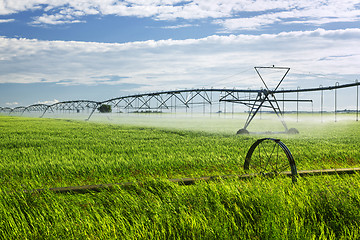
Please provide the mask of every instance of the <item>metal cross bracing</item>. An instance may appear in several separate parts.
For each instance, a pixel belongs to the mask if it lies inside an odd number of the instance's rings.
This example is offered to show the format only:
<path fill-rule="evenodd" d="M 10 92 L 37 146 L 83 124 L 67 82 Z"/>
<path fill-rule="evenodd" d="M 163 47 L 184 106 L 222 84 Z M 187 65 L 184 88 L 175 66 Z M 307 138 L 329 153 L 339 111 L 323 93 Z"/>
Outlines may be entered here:
<path fill-rule="evenodd" d="M 265 89 L 259 90 L 256 98 L 251 105 L 248 105 L 250 108 L 249 114 L 244 126 L 245 127 L 237 132 L 240 134 L 248 133 L 247 128 L 260 109 L 263 107 L 270 108 L 274 111 L 280 120 L 285 129 L 285 132 L 288 132 L 288 128 L 284 120 L 283 113 L 281 110 L 277 100 L 275 96 L 275 93 L 283 81 L 290 70 L 290 67 L 275 67 L 274 65 L 271 67 L 254 67 L 255 70 L 265 87 Z M 269 69 L 284 70 L 285 72 L 280 80 L 274 89 L 270 89 L 264 80 L 261 74 L 260 75 L 259 69 Z M 268 105 L 263 105 L 266 101 Z"/>
<path fill-rule="evenodd" d="M 158 110 L 163 109 L 169 109 L 177 107 L 181 107 L 190 108 L 191 105 L 204 104 L 204 103 L 209 104 L 213 103 L 211 92 L 218 92 L 223 91 L 218 89 L 193 89 L 189 90 L 179 90 L 158 92 L 141 94 L 126 96 L 112 99 L 101 102 L 101 104 L 106 104 L 110 105 L 114 108 L 118 108 L 126 110 L 150 110 L 154 109 Z"/>
<path fill-rule="evenodd" d="M 22 114 L 25 112 L 45 112 L 49 105 L 43 104 L 34 104 L 29 106 L 25 108 L 24 107 Z"/>
<path fill-rule="evenodd" d="M 88 100 L 77 100 L 75 101 L 70 101 L 58 102 L 51 105 L 48 105 L 41 116 L 42 117 L 48 112 L 53 112 L 51 113 L 58 112 L 75 112 L 79 113 L 85 110 L 91 110 L 91 115 L 88 117 L 91 117 L 92 113 L 96 110 L 100 102 Z"/>
<path fill-rule="evenodd" d="M 0 112 L 9 112 L 9 114 L 15 113 L 19 113 L 22 115 L 26 112 L 39 112 L 41 113 L 40 117 L 43 117 L 46 113 L 63 112 L 77 112 L 77 113 L 81 112 L 85 110 L 95 111 L 99 105 L 101 103 L 99 102 L 87 100 L 73 100 L 75 101 L 70 101 L 58 102 L 50 105 L 44 104 L 35 104 L 24 107 L 6 108 L 4 111 L 3 108 L 0 108 Z"/>
<path fill-rule="evenodd" d="M 71 111 L 84 110 L 88 108 L 93 108 L 97 106 L 98 104 L 99 103 L 95 101 L 83 100 L 78 100 L 76 101 L 71 101 L 59 102 L 49 106 L 48 110 L 49 109 L 52 111 L 58 110 L 63 111 Z"/>
<path fill-rule="evenodd" d="M 285 129 L 285 132 L 295 133 L 299 132 L 295 129 L 288 129 L 283 115 L 284 107 L 281 109 L 278 103 L 281 102 L 297 102 L 297 116 L 298 114 L 298 102 L 314 102 L 310 99 L 299 99 L 299 92 L 308 92 L 330 90 L 335 90 L 335 120 L 336 122 L 337 102 L 337 96 L 336 89 L 347 88 L 357 86 L 358 90 L 359 82 L 357 81 L 354 83 L 340 85 L 337 81 L 334 86 L 325 87 L 321 86 L 318 88 L 312 88 L 302 89 L 298 87 L 297 89 L 285 90 L 277 90 L 285 78 L 291 68 L 285 67 L 276 67 L 274 66 L 270 67 L 255 67 L 256 72 L 266 88 L 264 89 L 257 90 L 257 95 L 255 99 L 247 98 L 240 98 L 233 92 L 229 92 L 219 101 L 224 101 L 243 104 L 249 107 L 249 114 L 243 128 L 238 131 L 239 134 L 249 133 L 246 129 L 249 125 L 255 116 L 261 108 L 268 108 L 273 110 L 276 114 L 280 120 Z M 262 76 L 259 71 L 259 69 L 281 69 L 285 71 L 284 75 L 282 77 L 274 89 L 270 89 L 264 80 Z M 297 99 L 278 99 L 274 96 L 281 93 L 282 93 L 284 97 L 284 93 L 297 93 Z M 356 110 L 356 117 L 358 114 L 358 92 L 357 90 Z M 231 97 L 228 99 L 229 95 Z"/>
<path fill-rule="evenodd" d="M 11 113 L 13 109 L 9 107 L 1 107 L 0 110 L 2 112 L 11 114 L 9 113 Z"/>
<path fill-rule="evenodd" d="M 11 113 L 21 113 L 22 114 L 27 107 L 21 106 L 20 107 L 16 107 L 11 110 Z"/>

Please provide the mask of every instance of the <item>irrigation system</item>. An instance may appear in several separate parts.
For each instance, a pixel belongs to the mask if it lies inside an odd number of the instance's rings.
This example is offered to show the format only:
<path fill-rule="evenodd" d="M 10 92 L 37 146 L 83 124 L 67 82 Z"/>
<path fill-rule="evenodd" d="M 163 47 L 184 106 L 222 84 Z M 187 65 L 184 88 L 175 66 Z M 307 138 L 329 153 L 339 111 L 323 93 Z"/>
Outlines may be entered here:
<path fill-rule="evenodd" d="M 202 106 L 204 114 L 207 108 L 209 112 L 214 111 L 213 106 L 218 102 L 220 111 L 220 102 L 224 102 L 224 111 L 226 111 L 226 103 L 240 104 L 248 108 L 248 115 L 243 128 L 239 129 L 237 134 L 249 134 L 247 128 L 258 113 L 264 108 L 268 109 L 276 114 L 284 128 L 284 133 L 298 133 L 297 129 L 287 127 L 284 117 L 284 102 L 295 102 L 297 115 L 299 111 L 299 103 L 306 102 L 313 102 L 313 99 L 299 99 L 299 92 L 321 92 L 321 117 L 323 113 L 324 97 L 324 91 L 334 90 L 334 111 L 336 120 L 338 98 L 337 97 L 337 89 L 356 87 L 356 121 L 358 121 L 359 93 L 358 89 L 360 82 L 339 85 L 337 81 L 334 86 L 300 89 L 278 89 L 291 69 L 287 67 L 255 67 L 255 70 L 263 84 L 263 88 L 257 90 L 245 89 L 228 89 L 210 88 L 163 91 L 131 95 L 114 98 L 103 101 L 79 100 L 58 102 L 50 105 L 44 104 L 34 104 L 29 106 L 12 108 L 6 107 L 0 107 L 0 112 L 10 114 L 38 113 L 40 117 L 53 113 L 73 112 L 78 113 L 88 113 L 88 121 L 96 110 L 101 111 L 108 109 L 118 112 L 161 112 L 165 110 L 173 113 L 179 110 L 192 111 L 194 106 Z M 298 171 L 293 157 L 287 146 L 278 139 L 270 138 L 262 138 L 253 143 L 247 153 L 244 163 L 244 169 L 247 174 L 242 175 L 202 177 L 200 178 L 168 179 L 172 182 L 188 185 L 200 180 L 207 181 L 222 178 L 237 177 L 241 179 L 257 176 L 272 176 L 281 175 L 290 176 L 293 182 L 297 182 L 297 176 L 303 176 L 325 174 L 351 174 L 360 172 L 360 168 L 352 169 L 338 169 Z M 72 191 L 79 192 L 107 188 L 115 185 L 130 186 L 134 183 L 121 183 L 117 184 L 107 184 L 49 189 L 56 192 L 65 192 Z M 279 70 L 285 72 L 272 90 L 260 72 L 261 69 Z M 296 99 L 285 99 L 284 93 L 296 93 Z M 38 189 L 34 191 L 43 191 L 43 189 Z M 282 98 L 276 97 L 282 94 Z M 279 106 L 282 101 L 282 108 Z"/>
<path fill-rule="evenodd" d="M 304 92 L 321 92 L 321 117 L 323 113 L 324 91 L 335 90 L 335 120 L 336 122 L 337 104 L 337 89 L 345 88 L 356 87 L 356 121 L 358 121 L 358 110 L 359 94 L 358 87 L 360 84 L 357 80 L 353 83 L 339 85 L 338 81 L 334 86 L 324 87 L 320 85 L 318 88 L 292 89 L 278 89 L 290 70 L 288 67 L 255 67 L 255 70 L 265 87 L 257 90 L 228 88 L 206 88 L 163 91 L 123 96 L 102 101 L 78 100 L 58 102 L 50 105 L 44 104 L 35 104 L 28 106 L 17 107 L 13 108 L 5 107 L 0 107 L 0 113 L 10 114 L 38 113 L 40 118 L 50 114 L 71 112 L 88 114 L 87 121 L 91 118 L 95 111 L 104 105 L 110 106 L 113 111 L 121 113 L 142 112 L 156 112 L 169 111 L 172 113 L 179 111 L 191 111 L 195 107 L 202 107 L 204 113 L 207 111 L 212 112 L 217 110 L 221 112 L 219 103 L 224 102 L 224 112 L 226 112 L 226 103 L 239 104 L 246 106 L 248 109 L 248 116 L 243 127 L 236 133 L 241 134 L 248 134 L 248 127 L 256 115 L 264 108 L 274 112 L 284 127 L 284 133 L 298 133 L 296 129 L 288 127 L 284 119 L 284 102 L 295 102 L 297 105 L 297 116 L 299 112 L 299 103 L 307 102 L 312 103 L 313 99 L 299 99 L 299 93 Z M 269 88 L 264 78 L 260 73 L 260 69 L 284 70 L 284 73 L 274 89 Z M 296 99 L 285 99 L 284 93 L 297 93 Z M 219 104 L 219 109 L 215 109 L 215 104 Z M 282 98 L 276 97 L 282 93 Z M 282 108 L 279 106 L 282 101 Z M 232 107 L 232 112 L 234 111 L 234 107 Z"/>

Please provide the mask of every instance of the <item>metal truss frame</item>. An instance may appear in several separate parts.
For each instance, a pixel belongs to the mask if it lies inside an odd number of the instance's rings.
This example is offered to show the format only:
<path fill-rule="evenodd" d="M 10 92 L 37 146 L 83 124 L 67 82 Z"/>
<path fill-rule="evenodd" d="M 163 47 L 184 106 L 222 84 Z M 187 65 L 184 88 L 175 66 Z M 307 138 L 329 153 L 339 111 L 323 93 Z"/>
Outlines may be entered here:
<path fill-rule="evenodd" d="M 290 68 L 271 66 L 273 67 L 254 67 L 264 85 L 264 89 L 257 90 L 245 89 L 207 88 L 164 91 L 131 95 L 114 98 L 103 101 L 79 100 L 58 102 L 50 105 L 44 104 L 34 104 L 32 105 L 12 108 L 8 107 L 0 107 L 0 112 L 11 114 L 23 114 L 26 112 L 37 112 L 41 113 L 40 118 L 47 114 L 58 112 L 71 112 L 80 113 L 86 111 L 90 114 L 86 120 L 89 120 L 95 111 L 103 104 L 109 105 L 120 112 L 132 112 L 162 110 L 166 109 L 172 111 L 181 108 L 189 109 L 197 105 L 203 105 L 205 110 L 205 105 L 210 105 L 210 110 L 213 103 L 227 102 L 244 105 L 249 107 L 249 114 L 243 129 L 247 128 L 261 108 L 266 108 L 271 109 L 276 113 L 283 125 L 286 132 L 288 129 L 283 117 L 283 112 L 279 106 L 279 102 L 312 102 L 312 99 L 278 99 L 274 96 L 277 94 L 307 92 L 330 90 L 359 86 L 360 82 L 340 85 L 338 83 L 333 86 L 325 87 L 301 89 L 277 90 L 283 81 L 290 69 Z M 269 89 L 266 83 L 258 70 L 261 68 L 283 69 L 285 73 L 278 83 L 275 89 Z M 256 98 L 250 97 L 256 95 Z"/>
<path fill-rule="evenodd" d="M 243 130 L 247 130 L 246 129 L 249 125 L 255 116 L 261 108 L 261 107 L 265 107 L 270 108 L 274 111 L 280 120 L 285 129 L 285 132 L 288 132 L 288 128 L 284 119 L 283 114 L 274 93 L 279 87 L 283 81 L 290 70 L 290 68 L 288 67 L 277 67 L 274 66 L 270 67 L 254 67 L 255 70 L 266 88 L 260 91 L 259 90 L 257 97 L 250 107 L 250 109 L 249 114 L 244 126 Z M 270 90 L 259 71 L 259 69 L 276 69 L 285 70 L 285 72 L 275 88 L 272 90 Z M 266 101 L 269 105 L 263 105 Z"/>

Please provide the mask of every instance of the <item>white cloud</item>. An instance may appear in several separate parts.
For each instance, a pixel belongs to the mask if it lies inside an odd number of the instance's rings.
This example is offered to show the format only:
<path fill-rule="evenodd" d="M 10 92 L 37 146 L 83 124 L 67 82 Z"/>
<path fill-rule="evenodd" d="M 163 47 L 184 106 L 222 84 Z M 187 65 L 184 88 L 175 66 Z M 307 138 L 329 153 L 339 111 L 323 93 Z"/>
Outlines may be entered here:
<path fill-rule="evenodd" d="M 341 2 L 337 1 L 328 1 L 328 5 L 315 0 L 313 4 L 307 4 L 305 0 L 302 4 L 297 5 L 293 5 L 285 10 L 273 11 L 270 13 L 261 14 L 251 17 L 243 17 L 215 20 L 214 22 L 223 26 L 225 30 L 229 31 L 242 30 L 253 30 L 260 29 L 275 23 L 288 24 L 296 24 L 319 25 L 338 22 L 353 22 L 360 21 L 360 7 L 354 2 L 345 1 Z"/>
<path fill-rule="evenodd" d="M 16 106 L 20 104 L 17 102 L 8 102 L 4 104 L 7 106 Z"/>
<path fill-rule="evenodd" d="M 55 99 L 54 100 L 40 101 L 36 102 L 36 104 L 44 104 L 51 105 L 59 102 L 59 100 Z"/>
<path fill-rule="evenodd" d="M 315 83 L 302 76 L 301 80 L 291 73 L 302 72 L 332 76 L 329 80 L 342 77 L 346 83 L 354 80 L 359 73 L 360 51 L 358 44 L 360 37 L 360 29 L 328 30 L 319 29 L 314 31 L 283 32 L 278 34 L 214 36 L 198 39 L 132 42 L 121 44 L 66 41 L 41 41 L 37 40 L 8 38 L 0 37 L 0 56 L 2 56 L 0 67 L 0 83 L 16 83 L 51 82 L 62 84 L 97 84 L 101 78 L 103 83 L 107 83 L 105 76 L 122 76 L 116 79 L 109 80 L 108 84 L 136 84 L 142 86 L 138 91 L 146 91 L 201 87 L 259 87 L 261 83 L 253 70 L 253 66 L 288 66 L 292 68 L 286 85 L 319 86 L 319 82 Z M 269 79 L 270 83 L 279 79 Z"/>
<path fill-rule="evenodd" d="M 32 24 L 54 24 L 77 23 L 83 21 L 82 17 L 89 15 L 107 15 L 132 16 L 141 18 L 146 17 L 165 21 L 179 19 L 185 19 L 189 20 L 198 19 L 213 19 L 213 23 L 220 24 L 225 30 L 230 31 L 254 29 L 258 29 L 275 23 L 292 24 L 300 23 L 303 24 L 314 24 L 318 25 L 335 22 L 353 22 L 360 21 L 360 6 L 357 1 L 349 0 L 280 0 L 276 1 L 270 0 L 197 0 L 187 1 L 173 0 L 152 0 L 142 1 L 126 0 L 122 1 L 116 0 L 6 0 L 0 0 L 0 15 L 4 15 L 28 10 L 43 9 L 44 13 L 40 16 L 36 16 Z"/>
<path fill-rule="evenodd" d="M 45 14 L 41 16 L 34 19 L 35 20 L 31 23 L 34 25 L 41 25 L 45 24 L 56 25 L 61 24 L 78 23 L 84 22 L 86 21 L 75 20 L 73 19 L 75 18 L 70 15 L 64 15 L 60 14 L 50 15 Z"/>
<path fill-rule="evenodd" d="M 6 23 L 15 21 L 15 19 L 0 19 L 0 23 Z"/>
<path fill-rule="evenodd" d="M 274 23 L 281 21 L 279 17 L 274 14 L 265 14 L 267 15 L 262 15 L 254 17 L 248 18 L 237 18 L 221 20 L 214 21 L 214 23 L 216 23 L 222 25 L 225 30 L 225 31 L 244 30 L 255 30 Z"/>
<path fill-rule="evenodd" d="M 168 29 L 177 29 L 182 28 L 193 27 L 200 26 L 196 24 L 178 24 L 180 25 L 165 26 L 161 28 Z"/>

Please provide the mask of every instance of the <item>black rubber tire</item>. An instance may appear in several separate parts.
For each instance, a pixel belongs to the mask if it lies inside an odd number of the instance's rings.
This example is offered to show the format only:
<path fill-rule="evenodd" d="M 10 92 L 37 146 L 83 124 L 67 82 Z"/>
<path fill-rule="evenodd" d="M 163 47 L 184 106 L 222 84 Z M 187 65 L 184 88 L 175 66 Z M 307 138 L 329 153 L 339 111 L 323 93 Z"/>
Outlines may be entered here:
<path fill-rule="evenodd" d="M 299 134 L 299 131 L 295 128 L 291 128 L 286 132 L 289 134 Z"/>
<path fill-rule="evenodd" d="M 249 131 L 243 128 L 243 129 L 238 130 L 236 134 L 239 134 L 244 135 L 249 134 Z"/>
<path fill-rule="evenodd" d="M 286 156 L 288 163 L 287 163 L 291 170 L 292 180 L 294 184 L 297 180 L 296 181 L 297 170 L 295 161 L 290 151 L 285 144 L 280 141 L 279 139 L 267 138 L 261 138 L 263 139 L 258 139 L 250 148 L 247 153 L 244 164 L 244 171 L 249 170 L 251 163 L 253 154 L 257 148 L 257 147 L 262 148 L 258 145 L 262 145 L 260 144 L 265 141 L 269 141 L 274 143 L 274 145 L 278 145 Z M 269 174 L 269 172 L 261 172 L 264 174 Z M 276 172 L 279 173 L 281 172 Z"/>

